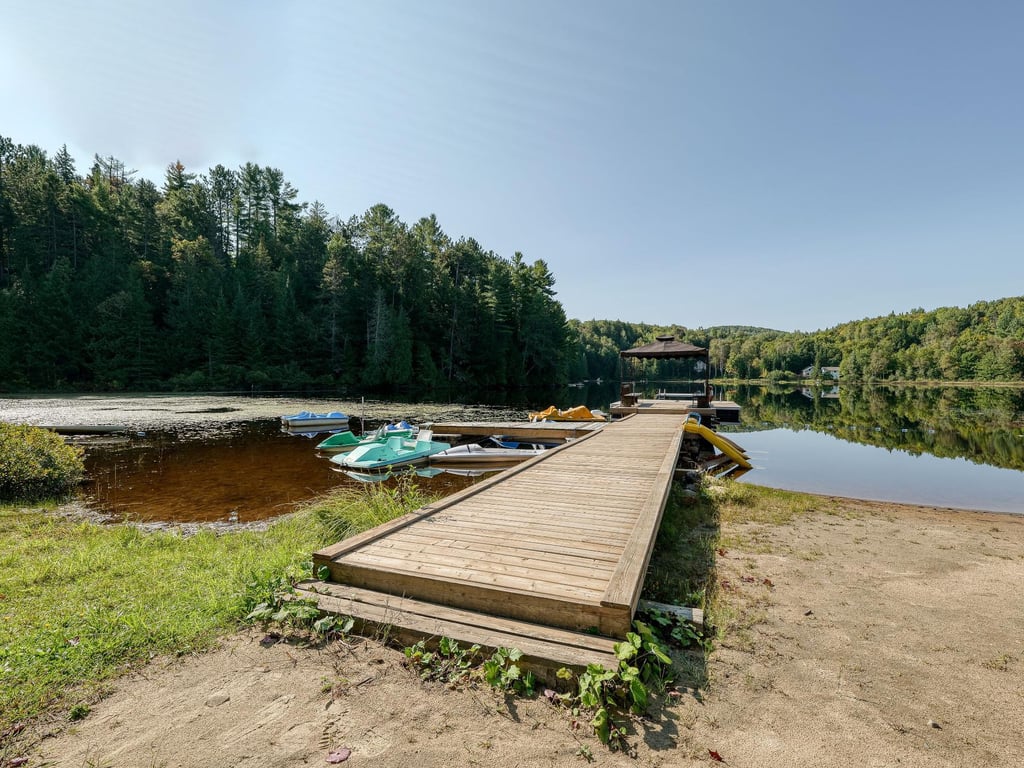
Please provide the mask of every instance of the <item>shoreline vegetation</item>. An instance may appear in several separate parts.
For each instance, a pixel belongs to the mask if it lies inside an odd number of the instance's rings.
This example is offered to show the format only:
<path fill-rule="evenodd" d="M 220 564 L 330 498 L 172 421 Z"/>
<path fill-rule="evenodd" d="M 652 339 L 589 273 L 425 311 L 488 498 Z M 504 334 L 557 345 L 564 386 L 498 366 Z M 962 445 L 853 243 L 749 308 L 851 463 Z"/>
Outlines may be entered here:
<path fill-rule="evenodd" d="M 136 671 L 154 659 L 178 657 L 191 664 L 234 634 L 250 611 L 290 581 L 307 575 L 309 554 L 317 547 L 364 530 L 426 502 L 413 485 L 326 497 L 258 532 L 201 533 L 188 537 L 169 531 L 144 532 L 128 524 L 107 526 L 68 518 L 56 507 L 0 506 L 0 619 L 0 764 L 38 743 L 41 737 L 66 732 L 65 723 L 82 721 Z M 739 649 L 757 654 L 760 626 L 768 621 L 777 575 L 762 575 L 763 562 L 793 554 L 803 536 L 828 526 L 856 526 L 860 536 L 871 538 L 865 524 L 933 526 L 940 545 L 919 539 L 931 556 L 957 561 L 957 529 L 994 537 L 987 547 L 1009 547 L 999 555 L 1005 566 L 1024 570 L 1024 520 L 1012 515 L 932 509 L 788 492 L 729 482 L 708 482 L 694 500 L 675 488 L 667 508 L 644 590 L 644 598 L 704 608 L 708 617 L 707 641 L 673 652 L 677 685 L 659 706 L 671 707 L 692 692 L 710 698 L 731 685 L 719 667 Z M 1024 647 L 987 648 L 984 629 L 973 640 L 996 668 L 1019 669 Z M 829 561 L 829 547 L 816 544 L 794 560 L 802 568 Z M 566 731 L 561 736 L 590 750 L 600 747 Z M 883 558 L 873 562 L 876 568 L 901 570 L 902 565 Z M 632 721 L 634 750 L 643 721 Z M 737 573 L 730 572 L 743 557 L 749 560 Z M 885 652 L 887 640 L 878 636 L 879 652 Z M 1008 722 L 1019 722 L 1019 706 Z M 408 685 L 421 685 L 414 674 Z"/>

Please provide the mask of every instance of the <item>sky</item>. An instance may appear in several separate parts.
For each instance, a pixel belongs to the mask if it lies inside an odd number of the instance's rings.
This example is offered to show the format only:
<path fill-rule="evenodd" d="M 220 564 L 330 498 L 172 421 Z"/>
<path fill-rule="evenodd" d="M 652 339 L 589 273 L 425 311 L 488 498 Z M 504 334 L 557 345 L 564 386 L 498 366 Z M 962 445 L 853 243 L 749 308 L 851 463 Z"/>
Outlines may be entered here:
<path fill-rule="evenodd" d="M 384 202 L 408 224 L 433 213 L 450 238 L 471 237 L 500 256 L 545 260 L 555 277 L 557 296 L 569 317 L 702 327 L 739 324 L 808 332 L 863 318 L 1024 294 L 1024 4 L 1014 0 L 663 0 L 659 2 L 439 0 L 435 2 L 318 2 L 195 0 L 95 0 L 84 2 L 0 0 L 0 135 L 53 152 L 65 144 L 85 173 L 95 154 L 115 157 L 160 187 L 168 165 L 178 160 L 194 173 L 252 162 L 281 169 L 304 202 L 318 200 L 343 220 Z"/>

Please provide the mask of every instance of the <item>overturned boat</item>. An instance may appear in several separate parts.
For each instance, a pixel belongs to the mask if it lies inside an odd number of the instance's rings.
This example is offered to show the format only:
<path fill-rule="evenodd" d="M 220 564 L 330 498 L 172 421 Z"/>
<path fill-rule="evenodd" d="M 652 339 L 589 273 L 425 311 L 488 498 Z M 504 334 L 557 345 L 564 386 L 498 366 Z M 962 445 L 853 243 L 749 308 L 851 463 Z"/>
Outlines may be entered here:
<path fill-rule="evenodd" d="M 320 414 L 308 411 L 302 411 L 296 414 L 280 416 L 282 425 L 287 430 L 302 430 L 315 431 L 319 428 L 339 428 L 347 425 L 349 418 L 346 414 L 336 411 Z"/>

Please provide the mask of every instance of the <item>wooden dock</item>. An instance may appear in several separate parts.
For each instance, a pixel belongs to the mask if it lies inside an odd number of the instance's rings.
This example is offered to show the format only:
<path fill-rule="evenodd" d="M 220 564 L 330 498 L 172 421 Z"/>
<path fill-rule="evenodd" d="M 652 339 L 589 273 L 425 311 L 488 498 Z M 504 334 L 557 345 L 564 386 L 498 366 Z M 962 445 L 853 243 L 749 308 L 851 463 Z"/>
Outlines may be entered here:
<path fill-rule="evenodd" d="M 316 596 L 324 610 L 349 614 L 379 625 L 387 615 L 387 623 L 424 636 L 440 633 L 487 646 L 489 637 L 528 643 L 534 657 L 565 665 L 611 660 L 611 643 L 629 630 L 676 465 L 683 433 L 679 415 L 655 413 L 606 425 L 457 494 L 315 553 L 314 564 L 328 567 L 331 580 L 304 584 L 305 595 Z"/>
<path fill-rule="evenodd" d="M 707 408 L 697 408 L 692 401 L 668 399 L 642 399 L 631 405 L 623 405 L 618 402 L 611 404 L 609 411 L 613 416 L 620 417 L 637 414 L 642 415 L 657 413 L 683 415 L 695 413 L 705 416 L 714 416 L 723 422 L 732 423 L 739 423 L 740 406 L 733 401 L 713 400 Z"/>

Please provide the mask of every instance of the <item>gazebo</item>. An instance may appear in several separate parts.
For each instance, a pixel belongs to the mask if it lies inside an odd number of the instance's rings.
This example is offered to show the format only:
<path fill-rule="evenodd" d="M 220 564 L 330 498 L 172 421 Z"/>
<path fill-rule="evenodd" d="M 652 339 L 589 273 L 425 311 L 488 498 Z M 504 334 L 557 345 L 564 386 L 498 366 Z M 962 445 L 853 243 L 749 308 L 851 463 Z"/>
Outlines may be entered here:
<path fill-rule="evenodd" d="M 711 400 L 711 390 L 709 378 L 709 349 L 676 340 L 674 335 L 659 335 L 654 342 L 629 349 L 620 352 L 620 372 L 621 382 L 620 389 L 621 403 L 625 406 L 636 405 L 638 397 L 633 391 L 636 360 L 695 359 L 703 362 L 704 379 L 703 384 L 703 391 L 691 395 L 697 407 L 708 407 Z M 629 376 L 624 375 L 628 366 Z M 681 397 L 689 399 L 685 394 Z"/>

